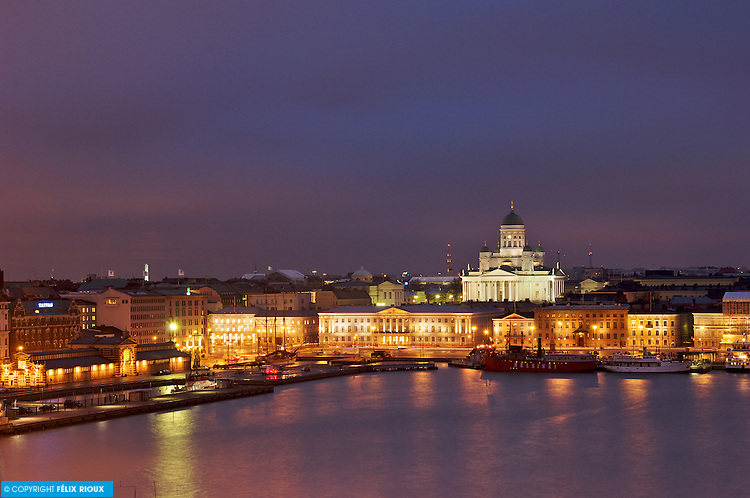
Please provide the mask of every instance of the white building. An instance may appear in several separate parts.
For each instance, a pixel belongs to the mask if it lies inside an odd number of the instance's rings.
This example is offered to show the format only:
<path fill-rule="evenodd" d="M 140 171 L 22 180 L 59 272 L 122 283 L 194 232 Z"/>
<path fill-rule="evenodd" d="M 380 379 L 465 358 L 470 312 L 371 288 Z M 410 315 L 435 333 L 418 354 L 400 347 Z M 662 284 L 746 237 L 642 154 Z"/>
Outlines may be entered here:
<path fill-rule="evenodd" d="M 429 347 L 468 347 L 489 341 L 489 332 L 492 326 L 492 319 L 500 314 L 499 310 L 489 307 L 473 307 L 462 305 L 409 305 L 397 307 L 393 306 L 346 306 L 319 312 L 319 341 L 322 346 L 363 346 L 386 347 L 390 346 Z"/>
<path fill-rule="evenodd" d="M 503 218 L 499 231 L 498 249 L 492 253 L 485 243 L 479 255 L 479 268 L 476 270 L 468 269 L 461 274 L 464 301 L 512 301 L 553 302 L 564 293 L 564 273 L 558 268 L 550 269 L 544 267 L 544 251 L 540 243 L 535 250 L 526 242 L 525 226 L 520 216 L 515 213 L 511 203 L 511 212 Z"/>

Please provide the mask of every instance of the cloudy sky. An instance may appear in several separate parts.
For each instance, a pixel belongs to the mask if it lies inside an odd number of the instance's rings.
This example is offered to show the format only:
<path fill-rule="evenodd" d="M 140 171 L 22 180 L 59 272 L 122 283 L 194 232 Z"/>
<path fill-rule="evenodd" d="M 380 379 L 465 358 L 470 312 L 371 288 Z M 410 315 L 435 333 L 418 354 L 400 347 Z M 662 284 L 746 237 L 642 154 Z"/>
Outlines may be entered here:
<path fill-rule="evenodd" d="M 497 227 L 513 201 L 532 243 L 542 242 L 553 265 L 560 250 L 564 266 L 587 265 L 590 246 L 594 265 L 620 268 L 705 265 L 749 266 L 750 160 L 750 1 L 606 1 L 289 1 L 202 2 L 1 2 L 0 9 L 0 266 L 8 280 L 50 277 L 79 279 L 89 273 L 137 276 L 149 262 L 153 277 L 175 276 L 179 267 L 189 276 L 233 277 L 268 266 L 343 273 L 364 267 L 373 272 L 444 273 L 446 245 L 451 243 L 454 267 L 476 266 L 481 245 L 497 246 Z"/>

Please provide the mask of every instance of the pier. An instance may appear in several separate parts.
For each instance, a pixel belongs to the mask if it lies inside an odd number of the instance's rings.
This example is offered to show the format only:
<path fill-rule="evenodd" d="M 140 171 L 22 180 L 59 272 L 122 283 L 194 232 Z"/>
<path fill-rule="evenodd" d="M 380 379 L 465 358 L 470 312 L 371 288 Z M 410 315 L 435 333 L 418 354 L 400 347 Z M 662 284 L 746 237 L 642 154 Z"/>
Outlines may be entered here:
<path fill-rule="evenodd" d="M 47 403 L 58 407 L 50 411 L 42 412 L 38 406 L 35 414 L 14 419 L 0 426 L 0 436 L 18 434 L 147 413 L 174 410 L 195 405 L 263 394 L 274 393 L 274 386 L 366 373 L 426 370 L 436 370 L 437 366 L 431 361 L 390 361 L 357 365 L 316 365 L 314 369 L 298 364 L 291 367 L 279 368 L 278 373 L 269 374 L 262 371 L 234 371 L 231 375 L 221 372 L 213 378 L 222 388 L 211 388 L 199 390 L 180 390 L 172 393 L 155 396 L 141 401 L 134 394 L 157 387 L 173 385 L 180 386 L 185 384 L 185 378 L 156 379 L 87 386 L 61 386 L 45 391 L 24 392 L 5 396 L 6 406 L 10 400 L 43 403 L 48 400 L 79 396 L 92 395 L 82 407 L 59 409 L 64 403 Z M 110 401 L 102 403 L 101 398 L 104 394 Z"/>
<path fill-rule="evenodd" d="M 35 431 L 48 429 L 83 423 L 100 421 L 120 417 L 163 411 L 167 411 L 202 404 L 274 392 L 272 386 L 257 386 L 255 387 L 240 387 L 218 390 L 212 390 L 192 391 L 154 397 L 145 401 L 134 401 L 66 410 L 59 410 L 28 416 L 14 420 L 0 427 L 0 435 L 12 435 Z"/>

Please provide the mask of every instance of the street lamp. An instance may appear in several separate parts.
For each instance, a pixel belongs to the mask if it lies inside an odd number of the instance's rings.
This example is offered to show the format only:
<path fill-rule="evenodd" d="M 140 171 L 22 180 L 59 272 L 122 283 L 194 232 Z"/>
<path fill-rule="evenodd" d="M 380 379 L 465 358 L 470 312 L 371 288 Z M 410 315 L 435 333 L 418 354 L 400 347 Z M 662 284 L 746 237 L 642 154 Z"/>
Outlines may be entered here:
<path fill-rule="evenodd" d="M 530 340 L 534 340 L 533 339 L 535 328 L 535 326 L 531 325 L 533 326 L 530 326 Z"/>
<path fill-rule="evenodd" d="M 420 327 L 420 358 L 424 357 L 423 356 L 423 349 L 424 341 L 423 337 L 424 327 Z"/>

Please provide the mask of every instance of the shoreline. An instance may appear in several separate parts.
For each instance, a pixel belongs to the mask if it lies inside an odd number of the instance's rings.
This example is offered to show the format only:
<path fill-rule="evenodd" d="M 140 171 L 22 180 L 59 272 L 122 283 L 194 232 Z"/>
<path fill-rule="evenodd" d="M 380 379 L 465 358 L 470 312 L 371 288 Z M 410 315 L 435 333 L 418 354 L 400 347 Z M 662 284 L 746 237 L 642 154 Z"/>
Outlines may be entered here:
<path fill-rule="evenodd" d="M 0 437 L 17 435 L 32 432 L 155 412 L 175 410 L 196 405 L 264 394 L 273 394 L 275 386 L 374 372 L 397 371 L 433 370 L 438 368 L 433 361 L 397 361 L 385 363 L 360 365 L 327 365 L 316 371 L 312 372 L 295 369 L 281 372 L 275 375 L 265 375 L 258 373 L 250 373 L 249 378 L 239 378 L 217 377 L 215 381 L 229 385 L 229 387 L 186 391 L 160 395 L 144 401 L 125 401 L 82 408 L 73 408 L 26 416 L 11 420 L 0 426 Z M 185 384 L 185 379 L 175 378 L 95 386 L 65 387 L 44 392 L 24 393 L 15 398 L 24 401 L 42 401 L 51 397 L 64 397 L 84 394 L 123 393 L 163 386 Z"/>

